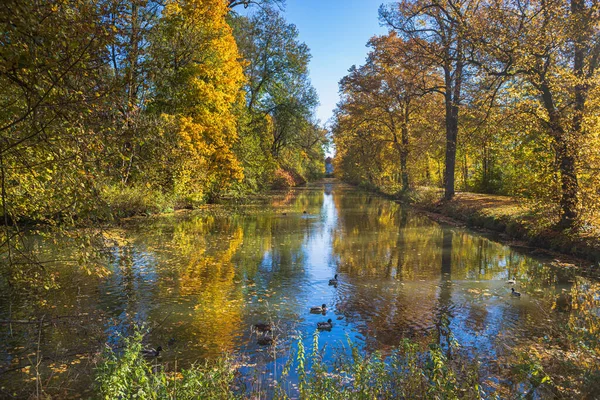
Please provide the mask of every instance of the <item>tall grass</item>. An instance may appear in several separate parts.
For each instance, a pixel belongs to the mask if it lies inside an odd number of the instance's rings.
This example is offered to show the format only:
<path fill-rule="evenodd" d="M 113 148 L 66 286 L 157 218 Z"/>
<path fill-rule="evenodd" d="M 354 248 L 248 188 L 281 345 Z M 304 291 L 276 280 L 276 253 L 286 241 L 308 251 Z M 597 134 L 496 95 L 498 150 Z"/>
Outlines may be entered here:
<path fill-rule="evenodd" d="M 432 344 L 424 352 L 419 344 L 406 340 L 386 358 L 379 352 L 367 355 L 360 351 L 356 345 L 349 341 L 350 355 L 343 355 L 331 365 L 323 361 L 319 348 L 318 333 L 314 335 L 311 353 L 306 352 L 302 340 L 298 340 L 298 346 L 294 364 L 298 378 L 297 393 L 280 385 L 275 398 L 282 399 L 298 398 L 305 399 L 357 399 L 357 400 L 410 398 L 431 399 L 480 399 L 484 394 L 479 384 L 478 363 L 458 354 L 448 357 L 453 351 L 449 349 L 443 350 L 438 344 Z M 285 380 L 290 368 L 284 369 L 280 382 Z"/>
<path fill-rule="evenodd" d="M 225 358 L 209 363 L 197 364 L 186 370 L 166 372 L 158 363 L 147 362 L 140 354 L 142 349 L 141 340 L 143 335 L 137 333 L 126 341 L 125 351 L 118 355 L 109 349 L 105 354 L 103 361 L 97 369 L 97 388 L 101 397 L 107 399 L 212 399 L 257 398 L 272 397 L 276 399 L 381 399 L 405 398 L 440 399 L 478 399 L 484 396 L 479 383 L 478 363 L 460 355 L 457 349 L 445 348 L 433 343 L 424 352 L 421 346 L 407 340 L 395 351 L 386 357 L 377 352 L 367 355 L 349 341 L 350 351 L 332 362 L 324 362 L 320 348 L 318 332 L 313 336 L 312 348 L 308 352 L 301 337 L 297 343 L 297 350 L 289 356 L 273 392 L 240 392 L 239 377 L 232 360 Z"/>
<path fill-rule="evenodd" d="M 121 355 L 109 348 L 104 352 L 103 359 L 96 371 L 97 390 L 100 397 L 108 400 L 121 399 L 228 399 L 237 398 L 232 389 L 235 376 L 235 372 L 229 360 L 224 358 L 211 363 L 198 364 L 180 371 L 165 371 L 157 361 L 152 362 L 145 359 L 142 354 L 142 333 L 136 332 L 132 337 L 125 339 L 125 347 Z"/>

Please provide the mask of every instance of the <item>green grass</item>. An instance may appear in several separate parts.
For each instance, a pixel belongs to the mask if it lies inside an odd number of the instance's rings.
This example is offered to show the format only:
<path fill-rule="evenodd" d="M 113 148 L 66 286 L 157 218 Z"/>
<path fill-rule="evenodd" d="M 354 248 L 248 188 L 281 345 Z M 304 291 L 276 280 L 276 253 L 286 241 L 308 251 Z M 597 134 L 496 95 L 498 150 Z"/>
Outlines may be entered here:
<path fill-rule="evenodd" d="M 520 240 L 532 246 L 570 255 L 596 262 L 600 262 L 600 227 L 594 219 L 586 220 L 581 230 L 560 230 L 555 227 L 558 221 L 555 206 L 544 204 L 537 204 L 507 196 L 492 195 L 466 192 L 457 192 L 454 198 L 450 201 L 442 200 L 443 193 L 441 189 L 419 187 L 404 195 L 400 200 L 412 204 L 421 209 L 448 217 L 463 222 L 472 227 L 479 228 L 506 234 L 510 239 Z"/>

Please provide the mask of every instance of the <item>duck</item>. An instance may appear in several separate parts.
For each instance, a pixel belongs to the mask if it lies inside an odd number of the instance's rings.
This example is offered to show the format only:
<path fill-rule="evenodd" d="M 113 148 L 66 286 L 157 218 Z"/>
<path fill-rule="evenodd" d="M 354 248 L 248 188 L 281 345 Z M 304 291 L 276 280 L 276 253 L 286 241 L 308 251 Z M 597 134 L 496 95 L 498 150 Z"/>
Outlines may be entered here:
<path fill-rule="evenodd" d="M 265 323 L 256 323 L 258 324 L 254 324 L 253 327 L 256 331 L 261 332 L 268 332 L 272 331 L 272 327 L 271 324 Z"/>
<path fill-rule="evenodd" d="M 141 353 L 144 357 L 151 358 L 157 358 L 163 350 L 162 346 L 159 346 L 155 349 L 143 349 L 141 352 Z"/>
<path fill-rule="evenodd" d="M 508 284 L 514 284 L 512 285 L 516 284 L 516 280 L 515 279 L 511 279 L 506 282 Z"/>
<path fill-rule="evenodd" d="M 310 307 L 310 312 L 313 313 L 325 313 L 327 308 L 326 304 L 325 303 L 320 306 Z"/>
<path fill-rule="evenodd" d="M 521 297 L 521 293 L 517 291 L 516 292 L 514 288 L 511 288 L 511 293 L 512 295 L 517 297 Z"/>
<path fill-rule="evenodd" d="M 333 326 L 331 318 L 330 320 L 329 318 L 327 322 L 318 322 L 317 325 L 317 329 L 322 330 L 330 330 L 332 327 Z"/>
<path fill-rule="evenodd" d="M 334 278 L 329 280 L 329 285 L 337 285 L 338 283 L 338 274 L 335 274 Z"/>
<path fill-rule="evenodd" d="M 274 340 L 272 336 L 264 335 L 257 339 L 257 342 L 258 344 L 263 346 L 270 345 L 272 344 Z"/>
<path fill-rule="evenodd" d="M 308 213 L 305 209 L 303 212 L 303 214 L 307 214 Z"/>

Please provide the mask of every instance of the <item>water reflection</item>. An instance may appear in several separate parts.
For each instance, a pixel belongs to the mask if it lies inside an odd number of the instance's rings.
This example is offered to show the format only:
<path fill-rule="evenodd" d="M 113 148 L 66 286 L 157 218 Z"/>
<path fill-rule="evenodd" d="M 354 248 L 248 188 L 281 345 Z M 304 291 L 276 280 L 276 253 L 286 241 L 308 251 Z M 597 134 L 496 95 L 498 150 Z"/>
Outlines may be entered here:
<path fill-rule="evenodd" d="M 67 264 L 55 266 L 61 290 L 50 290 L 43 303 L 23 297 L 2 300 L 0 319 L 54 317 L 71 314 L 90 316 L 80 328 L 55 325 L 45 327 L 40 350 L 50 358 L 70 360 L 75 347 L 85 346 L 92 352 L 105 342 L 119 344 L 119 334 L 130 332 L 134 324 L 145 323 L 152 329 L 147 343 L 164 347 L 163 361 L 184 364 L 230 352 L 247 355 L 249 366 L 261 360 L 274 370 L 274 360 L 287 358 L 286 350 L 300 333 L 308 342 L 318 323 L 332 317 L 334 328 L 321 334 L 321 343 L 328 345 L 325 356 L 333 356 L 335 347 L 348 337 L 370 351 L 391 349 L 406 338 L 447 344 L 451 333 L 464 348 L 480 353 L 490 371 L 496 359 L 519 342 L 542 336 L 549 325 L 561 323 L 592 325 L 597 317 L 597 297 L 584 297 L 578 288 L 598 286 L 568 270 L 555 268 L 543 260 L 522 254 L 462 229 L 444 227 L 393 202 L 332 182 L 271 196 L 269 202 L 244 206 L 214 208 L 204 212 L 130 222 L 121 230 L 126 240 L 108 251 L 106 265 L 112 273 L 106 278 L 90 276 Z M 0 326 L 0 370 L 6 370 L 27 362 L 25 356 L 34 349 L 36 326 L 24 325 L 15 330 Z M 259 344 L 250 326 L 259 323 L 274 323 L 279 354 Z M 69 250 L 42 241 L 39 246 L 55 259 Z M 514 278 L 524 295 L 521 299 L 512 298 L 507 280 Z M 309 313 L 309 307 L 328 304 L 327 317 Z M 16 373 L 0 375 L 3 382 L 10 376 L 17 382 L 25 380 L 25 375 L 14 377 Z M 340 276 L 337 287 L 327 284 L 336 272 Z M 86 329 L 88 340 L 74 341 Z"/>

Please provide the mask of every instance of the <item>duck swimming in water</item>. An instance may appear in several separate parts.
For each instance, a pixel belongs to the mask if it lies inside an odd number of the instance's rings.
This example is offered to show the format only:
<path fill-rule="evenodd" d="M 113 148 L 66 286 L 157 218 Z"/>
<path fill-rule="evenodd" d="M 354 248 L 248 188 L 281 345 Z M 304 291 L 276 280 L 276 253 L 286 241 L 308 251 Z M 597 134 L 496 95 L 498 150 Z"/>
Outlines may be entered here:
<path fill-rule="evenodd" d="M 264 335 L 257 339 L 257 342 L 258 344 L 263 346 L 270 345 L 272 344 L 274 340 L 272 336 Z"/>
<path fill-rule="evenodd" d="M 145 357 L 150 358 L 154 358 L 159 357 L 161 351 L 163 351 L 163 347 L 159 346 L 155 349 L 145 349 L 141 351 L 141 354 Z"/>
<path fill-rule="evenodd" d="M 338 283 L 338 274 L 335 274 L 334 278 L 329 280 L 329 285 L 337 285 Z"/>
<path fill-rule="evenodd" d="M 327 309 L 327 308 L 326 304 L 322 304 L 322 306 L 311 307 L 310 310 L 311 313 L 325 313 Z"/>
<path fill-rule="evenodd" d="M 317 325 L 317 329 L 322 330 L 331 330 L 332 326 L 333 326 L 331 318 L 330 320 L 329 318 L 327 322 L 318 322 Z"/>
<path fill-rule="evenodd" d="M 511 288 L 511 294 L 516 297 L 521 297 L 521 293 L 517 291 L 516 292 L 514 288 Z"/>

